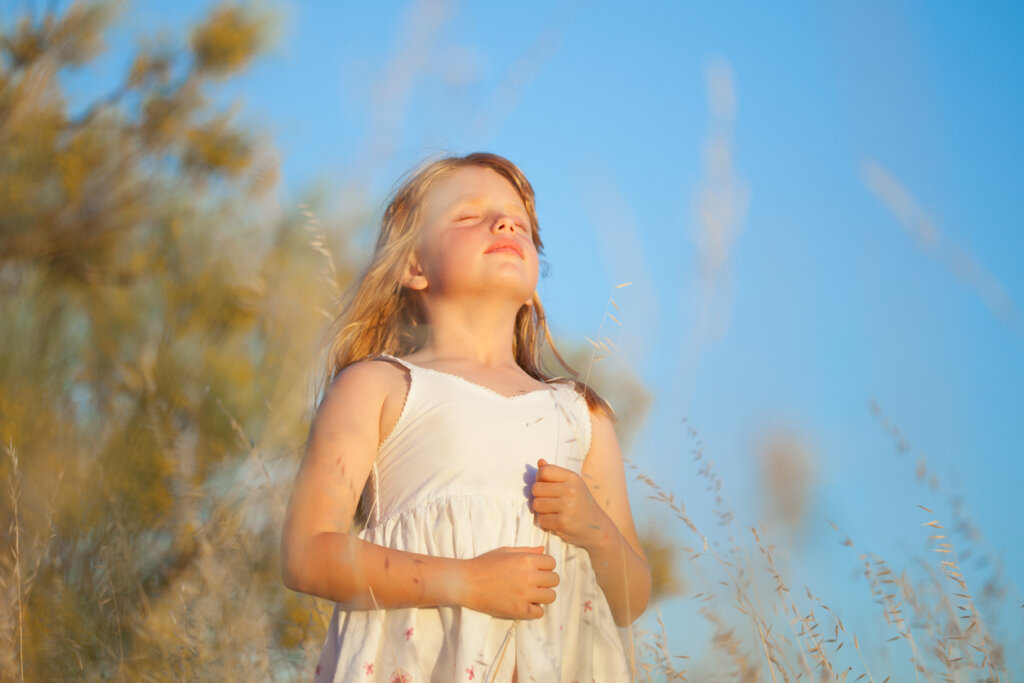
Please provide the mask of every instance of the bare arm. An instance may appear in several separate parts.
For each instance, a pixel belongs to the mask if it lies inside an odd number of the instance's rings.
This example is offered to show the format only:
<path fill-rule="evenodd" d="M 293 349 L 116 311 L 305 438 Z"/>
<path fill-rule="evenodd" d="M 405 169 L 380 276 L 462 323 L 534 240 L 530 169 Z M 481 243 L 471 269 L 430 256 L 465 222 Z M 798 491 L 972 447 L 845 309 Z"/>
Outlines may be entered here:
<path fill-rule="evenodd" d="M 587 550 L 599 584 L 607 599 L 617 625 L 625 626 L 641 615 L 646 608 L 651 588 L 651 574 L 636 531 L 629 504 L 622 458 L 614 428 L 610 420 L 602 416 L 592 415 L 593 433 L 591 446 L 582 468 L 582 477 L 569 470 L 539 461 L 537 482 L 533 486 L 534 506 L 541 527 L 552 531 L 564 539 Z"/>
<path fill-rule="evenodd" d="M 436 557 L 395 550 L 369 543 L 349 533 L 359 496 L 370 472 L 381 436 L 382 414 L 388 415 L 388 397 L 404 398 L 405 380 L 400 371 L 384 362 L 357 363 L 343 370 L 329 388 L 313 421 L 306 453 L 294 483 L 282 532 L 282 574 L 286 587 L 322 597 L 356 609 L 422 606 L 461 605 L 490 614 L 512 618 L 536 618 L 543 614 L 542 604 L 552 603 L 558 578 L 553 571 L 554 560 L 535 549 L 502 548 L 469 560 Z"/>

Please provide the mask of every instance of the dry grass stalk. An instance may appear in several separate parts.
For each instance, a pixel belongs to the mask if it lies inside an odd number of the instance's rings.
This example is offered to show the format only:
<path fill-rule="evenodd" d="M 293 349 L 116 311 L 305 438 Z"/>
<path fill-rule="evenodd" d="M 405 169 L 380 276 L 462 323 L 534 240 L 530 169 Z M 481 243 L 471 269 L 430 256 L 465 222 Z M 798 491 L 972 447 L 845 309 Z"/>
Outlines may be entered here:
<path fill-rule="evenodd" d="M 17 450 L 13 447 L 13 442 L 9 440 L 6 449 L 11 462 L 12 469 L 9 484 L 9 489 L 13 508 L 12 533 L 14 541 L 12 550 L 15 567 L 15 580 L 17 600 L 16 605 L 16 614 L 18 665 L 19 680 L 25 681 L 24 670 L 24 625 L 23 620 L 24 608 L 23 604 L 21 562 L 19 509 L 20 491 L 20 483 Z"/>
<path fill-rule="evenodd" d="M 992 680 L 999 681 L 1001 677 L 992 650 L 992 641 L 984 625 L 964 576 L 960 569 L 960 564 L 954 545 L 945 533 L 934 533 L 927 537 L 933 552 L 951 558 L 940 560 L 941 570 L 945 577 L 956 585 L 957 592 L 952 594 L 960 601 L 954 606 L 962 612 L 959 618 L 969 622 L 966 630 L 956 634 L 956 638 L 983 655 L 979 669 L 987 669 Z M 943 531 L 944 527 L 939 520 L 934 519 L 921 524 L 936 532 Z M 956 658 L 957 666 L 961 663 L 962 658 Z M 939 649 L 939 655 L 945 655 L 943 651 Z M 931 515 L 931 510 L 922 508 Z M 953 664 L 953 658 L 949 658 L 949 663 Z M 944 645 L 950 646 L 949 639 Z"/>
<path fill-rule="evenodd" d="M 799 609 L 774 556 L 773 546 L 764 540 L 765 529 L 750 528 L 753 540 L 766 564 L 758 569 L 731 535 L 725 547 L 701 534 L 682 502 L 633 465 L 628 465 L 651 492 L 647 497 L 666 506 L 703 544 L 703 551 L 687 550 L 690 565 L 684 571 L 700 576 L 703 557 L 713 559 L 721 580 L 707 581 L 709 590 L 696 593 L 691 599 L 700 600 L 700 614 L 713 626 L 712 651 L 722 653 L 728 668 L 715 667 L 716 677 L 727 675 L 744 680 L 760 680 L 763 670 L 751 663 L 746 647 L 757 645 L 763 654 L 764 675 L 788 681 L 809 678 L 840 681 L 877 681 L 857 631 L 848 633 L 843 619 L 824 601 L 805 588 L 809 609 Z M 894 635 L 883 643 L 906 642 L 915 680 L 964 680 L 964 675 L 983 676 L 985 680 L 1000 681 L 1006 677 L 1003 651 L 984 619 L 969 585 L 956 547 L 938 519 L 924 522 L 930 531 L 929 548 L 941 557 L 934 578 L 916 581 L 908 570 L 897 572 L 875 554 L 859 551 L 861 571 L 873 600 L 881 607 L 880 617 Z M 723 494 L 724 486 L 707 457 L 696 430 L 688 424 L 686 432 L 696 445 L 692 452 L 715 505 L 713 512 L 719 527 L 730 527 L 733 517 Z M 649 681 L 666 657 L 657 649 L 661 641 L 645 630 L 640 640 L 642 658 L 638 666 Z M 767 580 L 792 632 L 793 640 L 781 634 L 772 604 L 762 604 L 758 581 Z M 873 401 L 871 411 L 880 418 L 899 455 L 911 452 L 911 444 Z M 982 535 L 967 522 L 958 520 L 957 528 L 974 542 Z M 992 595 L 1006 595 L 997 573 L 986 585 Z M 935 475 L 921 477 L 919 464 L 918 478 L 936 492 L 942 488 Z M 737 627 L 728 615 L 733 610 L 749 623 L 749 631 Z M 846 547 L 857 548 L 851 538 L 830 522 Z M 961 505 L 955 504 L 954 515 L 962 515 Z M 921 563 L 931 577 L 930 563 Z"/>
<path fill-rule="evenodd" d="M 307 204 L 300 204 L 299 208 L 306 221 L 304 228 L 310 235 L 309 246 L 324 258 L 325 265 L 320 281 L 327 286 L 332 299 L 339 299 L 344 291 L 344 287 L 333 255 L 328 246 L 327 236 L 324 232 L 319 220 Z M 328 314 L 328 319 L 333 319 L 332 315 Z"/>
<path fill-rule="evenodd" d="M 618 325 L 623 325 L 615 316 L 611 314 L 610 307 L 614 307 L 616 311 L 620 310 L 618 305 L 611 296 L 609 296 L 596 336 L 600 341 L 596 341 L 585 336 L 584 339 L 594 347 L 583 380 L 584 384 L 589 384 L 591 374 L 594 364 L 613 354 L 610 346 L 617 349 L 614 344 L 607 336 L 603 335 L 606 320 L 611 319 Z M 616 285 L 613 289 L 621 289 L 630 286 L 633 282 L 626 282 Z M 603 350 L 604 355 L 597 355 Z"/>
<path fill-rule="evenodd" d="M 385 617 L 377 601 L 373 590 L 371 586 L 367 585 L 368 590 L 375 609 L 377 611 L 381 621 L 384 638 L 393 662 L 396 674 L 401 672 L 396 653 L 387 631 Z"/>
<path fill-rule="evenodd" d="M 642 663 L 638 666 L 643 669 L 647 678 L 651 681 L 651 672 L 662 674 L 661 680 L 686 680 L 686 670 L 676 670 L 672 662 L 673 657 L 670 653 L 668 647 L 668 638 L 664 622 L 660 613 L 656 611 L 655 616 L 659 628 L 657 632 L 646 633 L 642 634 L 649 636 L 651 642 L 647 643 L 645 638 L 642 642 L 642 647 L 646 647 L 657 659 L 654 663 Z M 689 657 L 677 655 L 677 658 L 686 659 Z"/>
<path fill-rule="evenodd" d="M 596 336 L 600 341 L 596 341 L 585 336 L 585 340 L 595 347 L 591 354 L 583 381 L 584 385 L 589 383 L 592 371 L 595 364 L 599 361 L 612 355 L 613 349 L 617 350 L 617 347 L 608 336 L 603 334 L 606 321 L 611 318 L 617 325 L 622 326 L 621 321 L 610 312 L 612 307 L 621 314 L 621 309 L 612 296 L 609 295 Z M 638 670 L 636 660 L 635 637 L 632 615 L 627 614 L 627 630 L 629 642 L 629 661 L 631 680 L 635 683 Z M 558 406 L 567 422 L 574 425 L 574 432 L 573 439 L 578 441 L 581 435 L 575 432 L 576 421 L 571 418 L 559 402 Z M 625 598 L 627 606 L 630 604 L 628 584 L 628 580 L 625 585 Z M 613 289 L 623 289 L 630 286 L 633 282 L 625 282 L 617 285 Z M 625 548 L 621 549 L 624 575 L 626 563 Z M 602 350 L 605 355 L 598 355 Z"/>
<path fill-rule="evenodd" d="M 512 639 L 520 620 L 516 619 L 506 632 L 498 657 L 497 663 L 494 667 L 491 679 L 491 683 L 495 681 L 499 672 L 508 646 Z"/>
<path fill-rule="evenodd" d="M 704 542 L 704 551 L 712 556 L 719 564 L 730 581 L 726 584 L 733 586 L 737 609 L 749 618 L 755 629 L 772 680 L 777 682 L 776 673 L 777 659 L 773 652 L 776 647 L 771 638 L 771 628 L 761 616 L 761 612 L 750 598 L 744 578 L 744 567 L 734 572 L 734 565 L 720 555 L 713 547 L 709 548 L 707 538 L 699 533 L 696 526 L 687 515 L 683 504 L 677 504 L 673 495 L 666 492 L 651 478 L 641 473 L 636 478 L 648 485 L 655 492 L 650 498 L 668 505 L 678 519 L 682 520 Z M 708 491 L 713 492 L 716 498 L 716 514 L 719 518 L 721 527 L 729 525 L 733 517 L 730 511 L 725 507 L 721 480 L 715 475 L 711 461 L 705 461 L 701 466 L 700 474 L 708 480 Z M 751 665 L 741 651 L 731 632 L 722 628 L 718 628 L 715 642 L 724 648 L 737 665 L 739 671 L 747 671 Z M 698 441 L 698 447 L 693 453 L 699 462 L 703 457 L 703 444 Z M 711 611 L 706 609 L 701 612 L 718 626 L 722 623 L 711 618 Z M 696 430 L 688 425 L 688 432 L 691 438 L 697 439 Z M 739 548 L 734 546 L 730 549 L 735 555 L 739 555 Z"/>
<path fill-rule="evenodd" d="M 916 594 L 905 574 L 894 580 L 901 590 L 905 601 L 914 607 L 924 626 L 936 643 L 930 651 L 946 670 L 946 677 L 955 677 L 962 667 L 987 669 L 990 680 L 1001 680 L 1002 668 L 1002 648 L 997 645 L 986 628 L 967 584 L 955 546 L 938 518 L 922 523 L 933 532 L 926 538 L 931 551 L 947 558 L 938 561 L 942 578 L 955 584 L 952 592 L 941 587 L 938 580 L 932 580 L 939 594 L 938 604 L 946 608 L 947 622 L 941 633 L 935 633 L 936 617 L 916 599 Z M 871 412 L 881 421 L 883 429 L 893 438 L 897 453 L 902 454 L 911 451 L 910 445 L 901 435 L 899 429 L 883 412 L 873 399 L 870 404 Z M 942 488 L 935 474 L 929 475 L 924 456 L 919 456 L 916 471 L 917 480 L 923 483 L 926 479 L 930 489 L 936 493 Z M 978 538 L 982 534 L 961 519 L 958 525 L 966 530 L 968 538 Z M 917 670 L 928 673 L 915 648 L 914 662 Z M 976 666 L 971 651 L 964 648 L 965 645 L 983 655 L 981 663 Z M 961 504 L 954 500 L 954 515 L 960 516 Z M 934 516 L 933 510 L 922 505 L 917 505 L 930 516 Z M 969 622 L 966 629 L 960 626 L 961 621 Z M 960 599 L 956 604 L 951 597 Z"/>
<path fill-rule="evenodd" d="M 795 630 L 794 625 L 797 621 L 801 621 L 799 613 L 791 597 L 789 588 L 783 580 L 781 574 L 776 566 L 770 546 L 762 544 L 760 536 L 755 528 L 750 528 L 759 550 L 767 561 L 767 567 L 776 585 L 772 593 L 784 604 L 784 614 L 787 609 L 794 613 L 795 618 L 786 621 L 795 640 L 799 640 L 800 636 Z M 797 645 L 796 648 L 800 669 L 799 673 L 792 666 L 793 676 L 810 675 L 810 668 L 806 660 L 804 650 Z M 781 648 L 776 648 L 776 652 L 782 653 L 783 661 L 775 660 L 782 669 L 787 680 L 790 679 L 784 668 L 785 659 L 783 654 L 791 648 Z"/>

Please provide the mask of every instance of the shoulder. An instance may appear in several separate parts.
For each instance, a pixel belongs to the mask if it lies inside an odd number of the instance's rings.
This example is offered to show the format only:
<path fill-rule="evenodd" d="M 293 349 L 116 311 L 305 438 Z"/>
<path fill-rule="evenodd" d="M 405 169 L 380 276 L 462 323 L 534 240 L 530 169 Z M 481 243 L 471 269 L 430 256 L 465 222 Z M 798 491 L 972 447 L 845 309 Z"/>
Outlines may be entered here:
<path fill-rule="evenodd" d="M 582 469 L 586 476 L 592 477 L 603 485 L 622 480 L 624 476 L 624 464 L 614 422 L 610 417 L 597 410 L 590 410 L 590 442 L 583 462 Z"/>
<path fill-rule="evenodd" d="M 591 426 L 591 446 L 598 449 L 611 448 L 617 452 L 619 448 L 614 419 L 602 409 L 598 408 L 591 408 L 589 411 Z"/>
<path fill-rule="evenodd" d="M 601 396 L 589 385 L 575 378 L 556 378 L 548 382 L 561 386 L 562 391 L 574 393 L 580 402 L 585 402 L 590 416 L 600 416 L 610 421 L 613 426 L 616 422 L 616 415 L 609 402 Z"/>
<path fill-rule="evenodd" d="M 577 380 L 568 378 L 556 378 L 547 382 L 560 398 L 559 402 L 564 419 L 567 419 L 574 423 L 584 453 L 590 452 L 596 441 L 606 442 L 609 434 L 614 438 L 614 415 L 607 403 L 585 384 Z"/>
<path fill-rule="evenodd" d="M 386 400 L 397 392 L 404 394 L 407 384 L 408 370 L 389 357 L 375 356 L 350 364 L 336 374 L 326 389 L 320 407 L 320 411 L 330 411 L 342 405 L 355 403 L 367 408 L 375 408 L 379 410 Z"/>
<path fill-rule="evenodd" d="M 343 390 L 350 388 L 356 388 L 370 390 L 375 387 L 401 381 L 406 372 L 401 365 L 389 357 L 385 356 L 371 356 L 347 366 L 335 375 L 328 388 L 328 392 Z"/>

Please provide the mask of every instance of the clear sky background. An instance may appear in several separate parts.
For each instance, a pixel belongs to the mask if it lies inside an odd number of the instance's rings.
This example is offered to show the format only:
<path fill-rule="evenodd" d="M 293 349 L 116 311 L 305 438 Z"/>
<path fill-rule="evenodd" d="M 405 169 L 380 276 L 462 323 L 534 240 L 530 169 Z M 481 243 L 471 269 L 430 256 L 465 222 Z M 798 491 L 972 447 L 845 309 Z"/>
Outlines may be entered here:
<path fill-rule="evenodd" d="M 1016 506 L 1024 478 L 1020 427 L 1024 426 L 1024 225 L 1024 53 L 1019 49 L 1024 4 L 935 2 L 779 3 L 580 2 L 454 3 L 414 2 L 270 2 L 277 38 L 269 54 L 225 88 L 224 103 L 241 102 L 240 118 L 268 132 L 281 154 L 280 211 L 291 212 L 313 185 L 358 192 L 360 207 L 378 211 L 396 177 L 431 153 L 489 150 L 518 162 L 535 186 L 550 272 L 540 288 L 558 336 L 579 341 L 603 328 L 620 349 L 613 359 L 644 381 L 653 405 L 627 452 L 633 463 L 683 500 L 703 533 L 724 543 L 682 419 L 697 430 L 736 516 L 736 534 L 767 519 L 771 500 L 761 454 L 766 440 L 786 434 L 804 455 L 803 520 L 775 541 L 796 587 L 805 582 L 849 621 L 871 623 L 868 588 L 854 576 L 859 551 L 872 551 L 900 566 L 935 558 L 926 551 L 923 504 L 949 520 L 957 495 L 1011 584 L 1006 632 L 1021 645 L 1024 562 Z M 164 27 L 181 29 L 202 15 L 207 2 L 158 0 L 131 7 L 113 34 L 114 55 L 82 81 L 83 89 L 119 75 L 137 34 Z M 675 653 L 691 654 L 699 631 L 685 597 L 662 604 Z M 667 512 L 638 484 L 632 490 L 640 525 Z M 915 479 L 919 461 L 936 477 L 937 489 Z M 614 294 L 622 327 L 602 318 Z M 672 532 L 682 545 L 699 543 L 681 523 Z M 901 454 L 886 424 L 895 425 L 909 447 Z M 841 547 L 831 519 L 860 549 Z M 338 191 L 334 211 L 354 200 Z"/>

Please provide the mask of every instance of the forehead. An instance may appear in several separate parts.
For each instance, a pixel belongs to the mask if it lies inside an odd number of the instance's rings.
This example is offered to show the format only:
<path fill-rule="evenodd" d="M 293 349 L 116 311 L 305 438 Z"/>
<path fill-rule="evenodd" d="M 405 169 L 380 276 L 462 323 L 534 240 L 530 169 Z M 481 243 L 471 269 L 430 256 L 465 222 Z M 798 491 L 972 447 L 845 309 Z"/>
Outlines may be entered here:
<path fill-rule="evenodd" d="M 427 216 L 442 213 L 464 203 L 472 203 L 486 200 L 496 202 L 507 208 L 525 209 L 522 199 L 517 191 L 507 179 L 490 168 L 477 166 L 465 166 L 446 174 L 433 183 L 425 195 L 424 209 Z"/>

